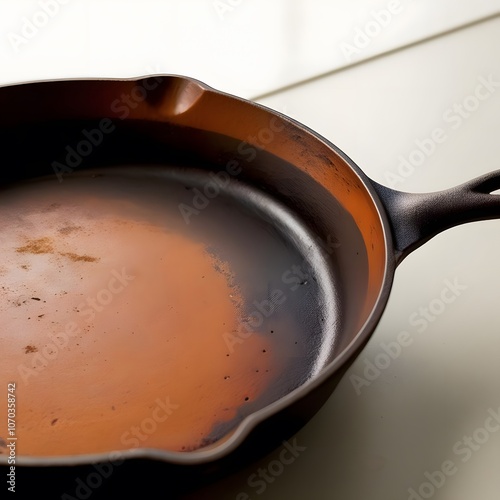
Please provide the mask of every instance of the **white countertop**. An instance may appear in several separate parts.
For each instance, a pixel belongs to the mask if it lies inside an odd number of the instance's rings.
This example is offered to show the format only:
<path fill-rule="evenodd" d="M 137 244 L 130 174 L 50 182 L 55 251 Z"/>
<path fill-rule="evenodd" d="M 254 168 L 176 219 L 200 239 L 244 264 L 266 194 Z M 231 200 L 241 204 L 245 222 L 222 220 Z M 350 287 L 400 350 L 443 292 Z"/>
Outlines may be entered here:
<path fill-rule="evenodd" d="M 500 12 L 500 0 L 452 1 L 400 1 L 405 8 L 349 62 L 340 44 L 353 42 L 357 27 L 364 29 L 374 17 L 370 10 L 387 9 L 390 1 L 292 2 L 276 2 L 223 0 L 223 4 L 235 6 L 221 18 L 213 2 L 127 2 L 127 9 L 118 1 L 72 1 L 60 6 L 60 11 L 16 52 L 9 34 L 20 32 L 23 16 L 31 19 L 40 9 L 38 2 L 0 2 L 0 41 L 1 83 L 68 77 L 131 76 L 157 72 L 189 74 L 219 89 L 247 97 L 269 94 L 257 100 L 297 119 L 338 145 L 374 180 L 391 186 L 388 173 L 398 174 L 398 165 L 439 127 L 446 137 L 424 161 L 394 187 L 411 192 L 441 190 L 500 167 L 500 85 L 494 86 L 477 108 L 462 119 L 452 107 L 468 101 L 484 78 L 500 83 L 500 18 L 491 16 Z M 500 292 L 500 220 L 465 225 L 442 233 L 407 258 L 398 268 L 388 307 L 370 342 L 319 414 L 296 437 L 296 444 L 306 449 L 260 490 L 251 479 L 259 467 L 266 470 L 281 450 L 232 476 L 195 494 L 192 498 L 242 499 L 387 500 L 411 499 L 409 488 L 436 500 L 498 500 L 500 488 L 500 432 L 481 432 L 491 409 L 500 412 Z M 413 340 L 389 366 L 356 391 L 352 376 L 365 377 L 364 370 L 404 330 Z M 441 292 L 451 282 L 459 285 L 454 302 L 440 307 Z M 433 475 L 444 484 L 438 488 L 422 484 L 448 460 L 449 476 Z M 431 305 L 439 313 L 424 321 L 420 308 Z M 484 442 L 463 444 L 467 435 Z M 287 90 L 267 93 L 295 84 Z"/>
<path fill-rule="evenodd" d="M 175 73 L 197 78 L 218 89 L 244 97 L 253 97 L 369 58 L 495 14 L 500 10 L 499 0 L 347 0 L 127 0 L 0 0 L 0 83 L 75 77 L 126 77 L 155 73 Z M 41 4 L 54 4 L 44 9 Z"/>

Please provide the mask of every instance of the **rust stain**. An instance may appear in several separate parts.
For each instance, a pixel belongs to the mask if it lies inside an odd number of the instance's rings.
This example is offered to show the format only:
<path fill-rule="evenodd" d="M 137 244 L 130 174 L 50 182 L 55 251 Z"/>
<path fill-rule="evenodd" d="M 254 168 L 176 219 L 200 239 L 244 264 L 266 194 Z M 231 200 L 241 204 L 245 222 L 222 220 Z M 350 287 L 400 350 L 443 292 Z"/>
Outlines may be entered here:
<path fill-rule="evenodd" d="M 43 237 L 37 239 L 29 240 L 27 244 L 16 249 L 16 252 L 28 254 L 54 254 L 55 250 L 51 239 L 47 237 Z M 86 255 L 79 255 L 73 252 L 58 252 L 60 255 L 68 258 L 74 262 L 98 262 L 99 258 Z M 22 265 L 22 269 L 29 269 L 27 265 Z M 75 230 L 79 228 L 64 228 L 62 229 Z"/>
<path fill-rule="evenodd" d="M 82 229 L 81 226 L 67 226 L 63 227 L 58 230 L 60 234 L 66 235 L 70 234 L 76 231 L 78 231 Z"/>
<path fill-rule="evenodd" d="M 98 262 L 100 258 L 93 257 L 86 255 L 80 255 L 70 252 L 66 252 L 64 253 L 60 253 L 60 255 L 67 257 L 73 261 L 76 262 L 81 262 L 79 261 L 86 262 Z"/>
<path fill-rule="evenodd" d="M 47 237 L 35 239 L 33 240 L 29 240 L 27 244 L 21 247 L 19 247 L 15 250 L 19 253 L 38 254 L 42 254 L 53 253 L 54 250 L 51 239 Z"/>

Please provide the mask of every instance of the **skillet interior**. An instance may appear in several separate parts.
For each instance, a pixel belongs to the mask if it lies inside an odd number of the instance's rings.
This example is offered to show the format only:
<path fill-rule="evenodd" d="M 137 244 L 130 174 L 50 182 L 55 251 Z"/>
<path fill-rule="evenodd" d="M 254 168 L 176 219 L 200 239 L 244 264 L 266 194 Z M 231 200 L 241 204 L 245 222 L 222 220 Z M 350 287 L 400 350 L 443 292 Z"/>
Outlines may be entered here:
<path fill-rule="evenodd" d="M 2 201 L 6 210 L 21 199 L 32 200 L 42 191 L 44 203 L 50 198 L 79 200 L 79 196 L 133 200 L 142 217 L 167 230 L 203 244 L 215 257 L 228 264 L 235 285 L 243 292 L 242 315 L 251 315 L 265 307 L 275 290 L 281 291 L 279 307 L 275 306 L 250 337 L 237 336 L 232 349 L 245 359 L 256 354 L 249 347 L 257 336 L 270 344 L 273 357 L 264 370 L 272 370 L 252 399 L 238 405 L 234 417 L 226 421 L 215 416 L 209 432 L 175 451 L 191 451 L 207 445 L 232 432 L 244 417 L 292 392 L 322 371 L 353 340 L 377 301 L 385 268 L 385 247 L 377 211 L 361 180 L 340 155 L 303 129 L 284 119 L 271 123 L 272 115 L 262 109 L 205 89 L 199 96 L 199 84 L 172 77 L 163 81 L 138 107 L 129 109 L 131 117 L 123 120 L 109 111 L 109 103 L 123 91 L 135 87 L 133 82 L 64 82 L 0 89 L 4 121 L 0 127 L 2 150 L 9 168 L 2 172 Z M 63 407 L 59 416 L 42 415 L 48 406 L 27 423 L 35 427 L 40 442 L 48 444 L 33 454 L 43 455 L 102 452 L 122 447 L 116 440 L 101 448 L 70 437 L 79 423 L 67 418 L 79 413 Z M 82 139 L 82 131 L 97 129 L 103 116 L 113 118 L 114 130 L 71 172 L 63 172 L 63 182 L 59 183 L 51 165 L 56 161 L 64 163 L 67 145 L 75 147 Z M 76 381 L 68 377 L 68 369 L 80 374 L 84 359 L 100 359 L 90 343 L 82 352 L 65 352 L 45 368 L 61 388 Z M 189 225 L 178 208 L 182 205 L 194 207 L 194 196 L 214 180 L 210 173 L 227 172 L 229 163 L 237 161 L 238 173 L 220 177 L 228 181 L 206 207 L 189 216 Z M 25 338 L 20 339 L 17 329 L 3 333 L 1 338 L 15 353 L 1 376 L 10 379 L 27 357 Z M 100 418 L 97 435 L 108 434 L 110 428 L 128 429 L 133 422 L 125 409 L 112 415 L 108 429 Z M 66 426 L 74 451 L 49 448 L 57 418 L 59 436 Z M 118 360 L 114 369 L 123 371 L 124 380 L 134 369 Z M 247 376 L 235 394 L 243 399 L 251 381 Z M 219 338 L 226 354 L 234 355 L 222 329 Z M 47 391 L 46 399 L 50 404 L 50 384 L 39 384 L 37 391 Z M 159 387 L 152 380 L 151 393 L 153 400 L 158 396 Z M 9 228 L 4 230 L 4 249 L 9 240 Z M 92 400 L 82 397 L 80 404 L 87 408 Z M 3 305 L 8 307 L 11 296 L 3 294 Z M 12 307 L 1 312 L 12 319 Z M 148 448 L 156 445 L 148 440 Z"/>

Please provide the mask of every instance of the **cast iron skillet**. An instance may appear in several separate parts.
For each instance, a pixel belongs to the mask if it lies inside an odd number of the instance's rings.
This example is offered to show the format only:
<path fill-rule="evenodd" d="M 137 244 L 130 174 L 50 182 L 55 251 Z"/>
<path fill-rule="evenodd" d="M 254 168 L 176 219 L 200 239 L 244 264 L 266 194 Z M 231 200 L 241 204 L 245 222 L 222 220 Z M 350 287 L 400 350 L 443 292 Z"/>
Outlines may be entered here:
<path fill-rule="evenodd" d="M 342 151 L 307 127 L 275 111 L 214 90 L 199 81 L 179 76 L 157 76 L 136 80 L 86 80 L 40 82 L 0 88 L 0 142 L 3 159 L 2 186 L 72 175 L 72 179 L 124 179 L 133 184 L 145 180 L 161 187 L 175 202 L 178 220 L 191 228 L 205 228 L 209 221 L 221 220 L 219 229 L 201 235 L 209 241 L 240 242 L 248 266 L 234 258 L 235 269 L 248 281 L 242 284 L 249 303 L 262 303 L 280 289 L 282 306 L 258 318 L 260 331 L 273 326 L 286 312 L 294 334 L 282 334 L 277 344 L 286 357 L 279 381 L 252 406 L 248 406 L 233 423 L 214 431 L 205 442 L 187 452 L 135 446 L 112 457 L 108 452 L 38 456 L 18 456 L 17 462 L 36 475 L 38 470 L 60 470 L 69 465 L 83 475 L 91 463 L 111 461 L 124 478 L 134 469 L 151 478 L 168 470 L 172 477 L 212 476 L 223 473 L 276 447 L 282 440 L 291 436 L 317 412 L 370 338 L 387 303 L 396 266 L 414 250 L 441 231 L 462 223 L 500 217 L 500 199 L 490 193 L 500 188 L 500 170 L 451 189 L 430 194 L 412 194 L 395 191 L 370 180 Z M 82 145 L 82 130 L 106 129 L 89 152 Z M 81 150 L 71 167 L 65 160 L 68 145 Z M 269 248 L 273 257 L 258 248 Z M 220 180 L 214 188 L 215 173 Z M 147 469 L 136 469 L 147 462 Z M 15 342 L 14 331 L 8 341 Z"/>

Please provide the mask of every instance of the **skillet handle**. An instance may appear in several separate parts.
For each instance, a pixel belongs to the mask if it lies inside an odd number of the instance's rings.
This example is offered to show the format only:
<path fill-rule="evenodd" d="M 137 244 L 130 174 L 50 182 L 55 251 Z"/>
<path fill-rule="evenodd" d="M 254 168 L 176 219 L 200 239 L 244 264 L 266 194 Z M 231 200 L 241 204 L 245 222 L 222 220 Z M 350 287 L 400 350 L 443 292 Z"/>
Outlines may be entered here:
<path fill-rule="evenodd" d="M 500 195 L 490 194 L 494 191 L 500 189 L 500 169 L 447 190 L 429 193 L 410 193 L 397 191 L 372 181 L 374 187 L 382 202 L 391 225 L 396 262 L 398 264 L 411 252 L 439 233 L 449 228 L 469 222 L 500 218 Z"/>

